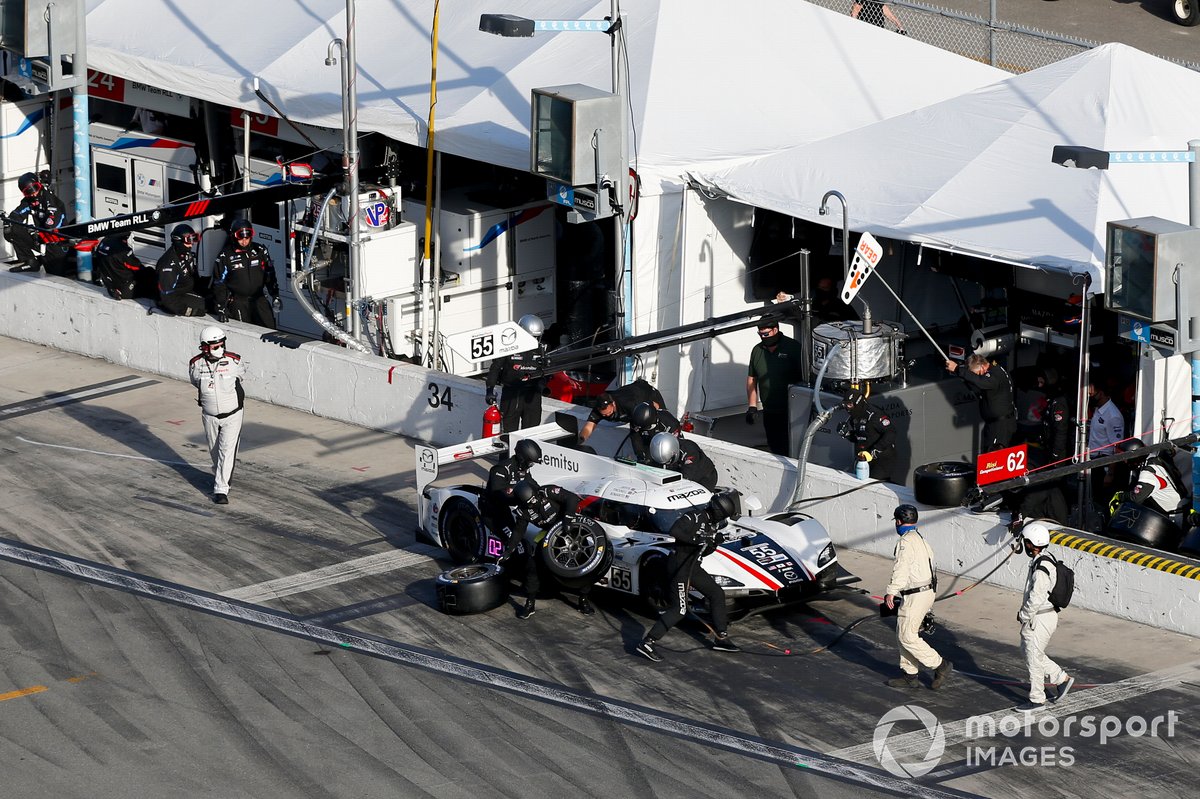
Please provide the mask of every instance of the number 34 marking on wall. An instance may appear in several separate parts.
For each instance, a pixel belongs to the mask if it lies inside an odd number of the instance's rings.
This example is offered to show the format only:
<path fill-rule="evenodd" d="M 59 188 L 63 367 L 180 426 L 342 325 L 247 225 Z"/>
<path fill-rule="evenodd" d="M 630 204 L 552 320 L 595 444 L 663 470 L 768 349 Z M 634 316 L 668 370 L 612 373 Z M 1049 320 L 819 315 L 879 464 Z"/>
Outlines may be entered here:
<path fill-rule="evenodd" d="M 430 391 L 430 396 L 427 400 L 429 407 L 436 409 L 442 407 L 448 409 L 452 409 L 454 405 L 452 397 L 452 386 L 441 387 L 435 383 L 430 383 L 428 387 Z"/>

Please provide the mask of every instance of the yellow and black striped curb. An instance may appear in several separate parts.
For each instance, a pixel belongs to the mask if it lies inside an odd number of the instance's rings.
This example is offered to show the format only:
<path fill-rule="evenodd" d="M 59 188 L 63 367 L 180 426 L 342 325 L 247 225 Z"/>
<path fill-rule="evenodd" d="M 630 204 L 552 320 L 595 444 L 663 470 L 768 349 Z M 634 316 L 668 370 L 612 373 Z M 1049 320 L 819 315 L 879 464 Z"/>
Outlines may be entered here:
<path fill-rule="evenodd" d="M 1051 536 L 1051 543 L 1107 558 L 1118 560 L 1142 567 L 1161 571 L 1189 579 L 1200 581 L 1200 566 L 1151 553 L 1142 552 L 1106 542 L 1055 531 Z"/>

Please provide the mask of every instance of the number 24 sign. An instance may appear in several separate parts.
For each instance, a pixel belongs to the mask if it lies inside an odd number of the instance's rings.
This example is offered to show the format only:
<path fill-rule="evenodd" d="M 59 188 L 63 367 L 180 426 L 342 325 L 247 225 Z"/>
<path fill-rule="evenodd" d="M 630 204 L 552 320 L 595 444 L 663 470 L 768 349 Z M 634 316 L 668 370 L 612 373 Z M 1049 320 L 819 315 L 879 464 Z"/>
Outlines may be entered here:
<path fill-rule="evenodd" d="M 1028 471 L 1027 445 L 1023 444 L 1017 446 L 982 454 L 977 459 L 977 484 L 981 486 L 1025 475 Z"/>

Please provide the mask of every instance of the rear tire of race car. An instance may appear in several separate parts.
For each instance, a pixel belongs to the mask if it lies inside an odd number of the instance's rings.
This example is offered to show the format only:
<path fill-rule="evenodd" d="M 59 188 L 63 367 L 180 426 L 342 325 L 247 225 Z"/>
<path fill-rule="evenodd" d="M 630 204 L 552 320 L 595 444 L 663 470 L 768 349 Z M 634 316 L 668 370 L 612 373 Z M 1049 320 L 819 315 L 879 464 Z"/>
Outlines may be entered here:
<path fill-rule="evenodd" d="M 1185 26 L 1195 26 L 1200 23 L 1200 0 L 1172 0 L 1171 9 L 1173 19 L 1178 23 Z"/>
<path fill-rule="evenodd" d="M 483 551 L 484 532 L 482 518 L 478 509 L 467 499 L 457 496 L 449 498 L 441 513 L 439 525 L 443 542 L 453 562 L 461 566 L 479 560 Z"/>
<path fill-rule="evenodd" d="M 554 526 L 546 534 L 538 548 L 538 556 L 548 571 L 562 584 L 571 587 L 568 583 L 589 582 L 597 580 L 606 572 L 612 560 L 611 547 L 603 528 L 597 521 L 584 517 L 577 517 L 566 522 Z"/>
<path fill-rule="evenodd" d="M 914 497 L 920 503 L 936 507 L 955 507 L 960 505 L 968 490 L 975 486 L 975 470 L 971 464 L 962 462 L 937 462 L 917 467 L 914 473 Z"/>
<path fill-rule="evenodd" d="M 436 588 L 439 610 L 450 615 L 467 615 L 487 612 L 505 603 L 508 599 L 510 586 L 502 567 L 496 564 L 473 564 L 453 568 L 441 573 L 436 579 Z"/>

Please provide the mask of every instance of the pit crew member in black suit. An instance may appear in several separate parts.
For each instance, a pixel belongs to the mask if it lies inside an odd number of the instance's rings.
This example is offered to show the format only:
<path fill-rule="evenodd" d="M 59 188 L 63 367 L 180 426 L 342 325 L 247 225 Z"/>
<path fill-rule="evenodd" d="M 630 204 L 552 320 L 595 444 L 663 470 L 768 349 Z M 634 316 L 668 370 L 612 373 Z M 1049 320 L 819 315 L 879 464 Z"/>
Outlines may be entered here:
<path fill-rule="evenodd" d="M 212 287 L 218 321 L 224 322 L 230 318 L 276 330 L 276 319 L 263 291 L 270 294 L 276 311 L 281 308 L 277 278 L 274 265 L 265 246 L 253 241 L 254 231 L 250 223 L 244 218 L 237 218 L 230 226 L 230 240 L 215 261 L 213 283 Z"/>
<path fill-rule="evenodd" d="M 536 552 L 542 544 L 545 534 L 558 523 L 569 520 L 577 511 L 581 498 L 576 494 L 556 485 L 539 486 L 530 479 L 524 479 L 514 487 L 515 511 L 514 516 L 520 531 L 524 531 L 523 521 L 542 530 L 536 537 L 534 545 L 527 555 L 524 589 L 527 597 L 525 605 L 517 612 L 520 619 L 528 619 L 536 612 L 536 598 L 540 585 Z M 580 590 L 578 609 L 583 615 L 592 615 L 595 611 L 588 598 L 591 588 L 590 584 Z M 523 539 L 519 544 L 524 547 Z"/>
<path fill-rule="evenodd" d="M 683 478 L 699 484 L 711 491 L 715 490 L 718 480 L 718 473 L 714 464 L 694 441 L 665 432 L 654 435 L 650 445 L 650 454 L 652 462 L 667 469 L 681 474 Z"/>
<path fill-rule="evenodd" d="M 495 388 L 498 384 L 501 388 L 500 409 L 502 414 L 501 431 L 508 432 L 539 425 L 542 413 L 542 393 L 544 385 L 545 348 L 541 341 L 545 328 L 543 320 L 534 314 L 526 314 L 519 319 L 518 325 L 540 342 L 535 350 L 517 353 L 492 360 L 486 379 L 486 401 L 490 404 L 496 404 Z"/>
<path fill-rule="evenodd" d="M 710 608 L 715 633 L 714 650 L 729 652 L 741 651 L 728 635 L 728 615 L 723 591 L 699 563 L 702 557 L 713 552 L 722 539 L 720 528 L 726 520 L 735 517 L 736 507 L 732 499 L 726 494 L 713 495 L 706 507 L 696 507 L 682 514 L 668 532 L 675 540 L 667 565 L 669 607 L 634 650 L 655 663 L 663 660 L 656 648 L 657 642 L 687 614 L 689 590 L 693 588 L 704 596 Z"/>
<path fill-rule="evenodd" d="M 839 432 L 853 444 L 856 460 L 868 461 L 871 479 L 891 482 L 896 449 L 895 444 L 896 436 L 894 426 L 888 416 L 868 401 L 863 391 L 853 387 L 846 394 L 840 406 L 850 414 L 848 420 L 839 427 Z"/>

